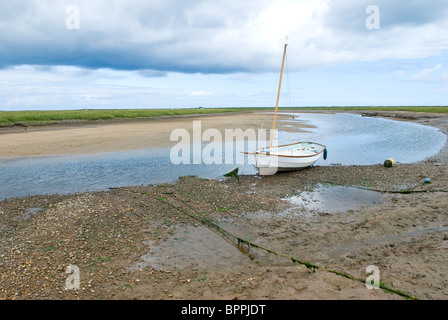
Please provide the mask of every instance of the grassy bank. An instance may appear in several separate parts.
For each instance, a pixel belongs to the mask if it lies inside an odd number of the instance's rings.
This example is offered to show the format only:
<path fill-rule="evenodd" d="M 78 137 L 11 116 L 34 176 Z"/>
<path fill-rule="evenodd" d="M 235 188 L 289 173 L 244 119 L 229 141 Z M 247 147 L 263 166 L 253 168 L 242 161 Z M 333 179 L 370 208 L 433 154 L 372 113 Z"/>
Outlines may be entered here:
<path fill-rule="evenodd" d="M 78 120 L 90 121 L 99 120 L 127 119 L 146 118 L 166 116 L 194 115 L 199 114 L 207 114 L 231 112 L 243 112 L 253 109 L 224 108 L 202 109 L 196 108 L 198 109 L 135 109 L 85 110 L 50 111 L 4 111 L 0 112 L 0 125 L 20 123 L 37 123 L 57 121 Z"/>
<path fill-rule="evenodd" d="M 100 120 L 127 119 L 145 118 L 167 116 L 191 115 L 233 112 L 244 112 L 262 110 L 273 110 L 273 108 L 212 108 L 202 109 L 197 108 L 193 109 L 126 109 L 80 110 L 58 111 L 0 111 L 0 125 L 10 125 L 20 123 L 42 123 L 56 121 L 79 120 L 89 121 Z M 279 109 L 286 110 L 347 110 L 362 111 L 360 110 L 381 111 L 402 111 L 419 112 L 442 113 L 448 113 L 448 107 L 289 107 Z"/>
<path fill-rule="evenodd" d="M 416 112 L 439 113 L 448 113 L 448 106 L 424 106 L 420 107 L 416 106 L 392 107 L 371 106 L 367 107 L 307 107 L 289 108 L 287 109 L 302 110 L 333 110 L 362 111 L 366 110 L 371 111 L 399 111 Z"/>

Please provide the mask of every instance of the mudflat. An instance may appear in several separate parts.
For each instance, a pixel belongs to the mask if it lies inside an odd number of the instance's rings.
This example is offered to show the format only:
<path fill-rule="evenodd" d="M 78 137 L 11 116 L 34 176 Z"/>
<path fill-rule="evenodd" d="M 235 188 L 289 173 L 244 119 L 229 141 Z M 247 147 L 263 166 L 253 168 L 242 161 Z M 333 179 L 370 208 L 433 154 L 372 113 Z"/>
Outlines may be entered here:
<path fill-rule="evenodd" d="M 77 125 L 70 121 L 56 125 L 38 126 L 21 126 L 0 128 L 0 158 L 58 155 L 88 154 L 156 148 L 173 146 L 177 141 L 170 141 L 171 132 L 177 129 L 185 129 L 192 133 L 194 121 L 200 121 L 202 130 L 213 128 L 219 130 L 225 137 L 225 129 L 252 129 L 257 130 L 262 127 L 269 130 L 273 124 L 273 116 L 271 112 L 248 112 L 248 113 L 190 116 L 162 117 L 142 120 L 100 121 L 82 122 Z M 278 119 L 286 119 L 289 117 L 280 115 Z M 282 130 L 292 130 L 284 126 Z M 305 123 L 301 127 L 308 127 Z"/>
<path fill-rule="evenodd" d="M 448 168 L 448 154 L 446 145 L 437 155 L 420 163 L 398 164 L 388 169 L 382 165 L 312 167 L 305 170 L 262 177 L 246 176 L 216 180 L 182 177 L 176 183 L 153 186 L 131 187 L 63 196 L 57 195 L 34 196 L 0 201 L 0 299 L 36 299 L 243 299 L 312 299 L 377 299 L 382 300 L 411 298 L 443 300 L 448 298 Z M 152 134 L 140 134 L 146 124 L 124 123 L 79 128 L 17 129 L 25 132 L 3 132 L 0 152 L 10 152 L 7 156 L 19 156 L 87 152 L 89 147 L 80 133 L 104 129 L 109 135 L 95 150 L 115 150 L 132 144 L 139 148 L 149 142 L 133 141 Z M 307 191 L 318 191 L 321 185 L 363 188 L 382 195 L 381 201 L 367 203 L 359 208 L 348 207 L 338 211 L 308 210 L 287 200 L 292 196 L 299 196 Z M 365 116 L 378 116 L 435 126 L 448 134 L 448 115 L 401 112 L 364 112 Z M 202 126 L 217 126 L 225 119 L 224 129 L 231 123 L 240 128 L 269 126 L 273 115 L 242 115 L 208 116 Z M 55 149 L 45 149 L 46 140 L 38 134 L 54 135 L 54 129 L 59 134 L 74 137 L 77 131 L 80 145 L 62 147 L 56 139 L 49 143 Z M 395 290 L 369 289 L 360 279 L 366 279 L 372 274 L 366 271 L 369 266 L 377 267 L 381 283 Z M 191 124 L 192 118 L 155 122 L 150 124 L 167 134 L 174 128 Z M 70 264 L 79 267 L 80 287 L 76 290 L 67 288 L 67 268 Z M 28 139 L 34 139 L 35 151 L 26 154 Z M 113 146 L 105 146 L 116 143 L 110 137 L 123 141 Z M 430 178 L 432 183 L 424 183 L 424 178 Z"/>

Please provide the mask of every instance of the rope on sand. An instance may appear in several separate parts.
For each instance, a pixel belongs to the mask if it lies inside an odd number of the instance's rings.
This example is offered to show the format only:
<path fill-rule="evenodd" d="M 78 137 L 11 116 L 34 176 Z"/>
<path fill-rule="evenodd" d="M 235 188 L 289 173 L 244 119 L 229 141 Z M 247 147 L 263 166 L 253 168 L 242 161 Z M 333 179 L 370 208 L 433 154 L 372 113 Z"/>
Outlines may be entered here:
<path fill-rule="evenodd" d="M 303 265 L 308 269 L 316 270 L 320 270 L 331 273 L 366 284 L 366 280 L 349 274 L 344 272 L 330 269 L 283 254 L 243 239 L 235 235 L 220 227 L 208 218 L 199 218 L 195 215 L 189 213 L 184 209 L 167 200 L 166 198 L 156 198 L 161 202 L 194 219 L 205 225 L 213 231 L 217 232 L 225 238 L 232 244 L 241 250 L 241 248 L 244 244 L 248 246 L 248 249 L 255 248 L 265 251 L 271 254 L 291 260 L 293 263 L 297 263 Z M 400 290 L 394 289 L 388 286 L 384 283 L 380 281 L 379 287 L 386 292 L 396 294 L 406 299 L 415 300 L 419 300 L 419 299 Z M 174 197 L 190 208 L 193 212 L 197 212 L 194 208 L 183 200 L 175 195 L 174 193 L 169 193 Z"/>
<path fill-rule="evenodd" d="M 349 185 L 339 184 L 342 186 L 348 186 L 354 188 L 365 190 L 382 193 L 401 194 L 423 193 L 439 193 L 448 192 L 448 190 L 444 189 L 438 189 L 418 190 L 412 190 L 412 189 L 417 187 L 417 186 L 406 189 L 398 190 L 391 190 L 377 189 L 369 187 L 360 186 L 354 185 Z M 331 185 L 335 183 L 331 182 L 321 182 L 324 183 L 329 184 Z"/>
<path fill-rule="evenodd" d="M 444 192 L 448 192 L 448 190 L 413 190 L 409 189 L 397 190 L 387 190 L 377 189 L 359 186 L 354 186 L 354 185 L 350 187 L 366 190 L 383 193 L 400 194 L 404 194 L 423 193 L 436 193 L 440 192 L 440 193 Z"/>

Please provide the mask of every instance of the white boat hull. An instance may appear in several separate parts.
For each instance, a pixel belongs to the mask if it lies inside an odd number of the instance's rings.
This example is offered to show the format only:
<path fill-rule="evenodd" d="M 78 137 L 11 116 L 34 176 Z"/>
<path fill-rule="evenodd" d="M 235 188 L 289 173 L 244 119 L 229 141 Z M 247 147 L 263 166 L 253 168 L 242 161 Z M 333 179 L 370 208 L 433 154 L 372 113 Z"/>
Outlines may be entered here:
<path fill-rule="evenodd" d="M 255 157 L 256 165 L 255 165 L 261 175 L 272 175 L 280 171 L 292 171 L 306 168 L 314 164 L 322 155 L 326 148 L 326 147 L 320 144 L 311 142 L 301 142 L 289 145 L 280 146 L 270 149 L 271 148 L 266 148 L 258 150 L 254 153 Z"/>

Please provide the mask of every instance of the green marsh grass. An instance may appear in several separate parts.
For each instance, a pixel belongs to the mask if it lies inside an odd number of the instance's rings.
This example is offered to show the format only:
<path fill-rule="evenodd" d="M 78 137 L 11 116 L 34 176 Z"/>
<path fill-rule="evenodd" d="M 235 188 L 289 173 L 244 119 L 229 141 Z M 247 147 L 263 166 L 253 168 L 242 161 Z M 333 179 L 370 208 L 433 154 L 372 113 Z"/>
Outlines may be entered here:
<path fill-rule="evenodd" d="M 238 113 L 260 111 L 272 111 L 273 108 L 197 108 L 193 109 L 103 109 L 99 110 L 89 109 L 77 110 L 55 111 L 0 111 L 0 125 L 10 125 L 18 123 L 35 124 L 59 121 L 79 120 L 82 121 L 108 120 L 127 119 L 149 118 L 169 116 L 195 115 L 221 113 Z M 448 106 L 406 107 L 373 107 L 283 107 L 279 108 L 280 111 L 291 110 L 295 111 L 308 110 L 317 110 L 368 111 L 403 111 L 418 112 L 441 113 L 448 113 Z"/>
<path fill-rule="evenodd" d="M 157 117 L 170 116 L 195 115 L 220 113 L 237 112 L 248 112 L 247 108 L 242 109 L 238 108 L 215 108 L 211 109 L 124 109 L 90 110 L 45 111 L 0 111 L 0 124 L 29 123 L 43 123 L 55 121 L 61 121 L 76 120 L 87 121 L 103 120 L 126 119 L 149 118 Z"/>
<path fill-rule="evenodd" d="M 416 112 L 439 113 L 448 113 L 448 106 L 405 106 L 401 107 L 385 106 L 367 106 L 363 107 L 349 106 L 340 106 L 336 107 L 298 107 L 282 108 L 280 109 L 295 110 L 324 110 L 357 111 L 401 111 Z"/>

